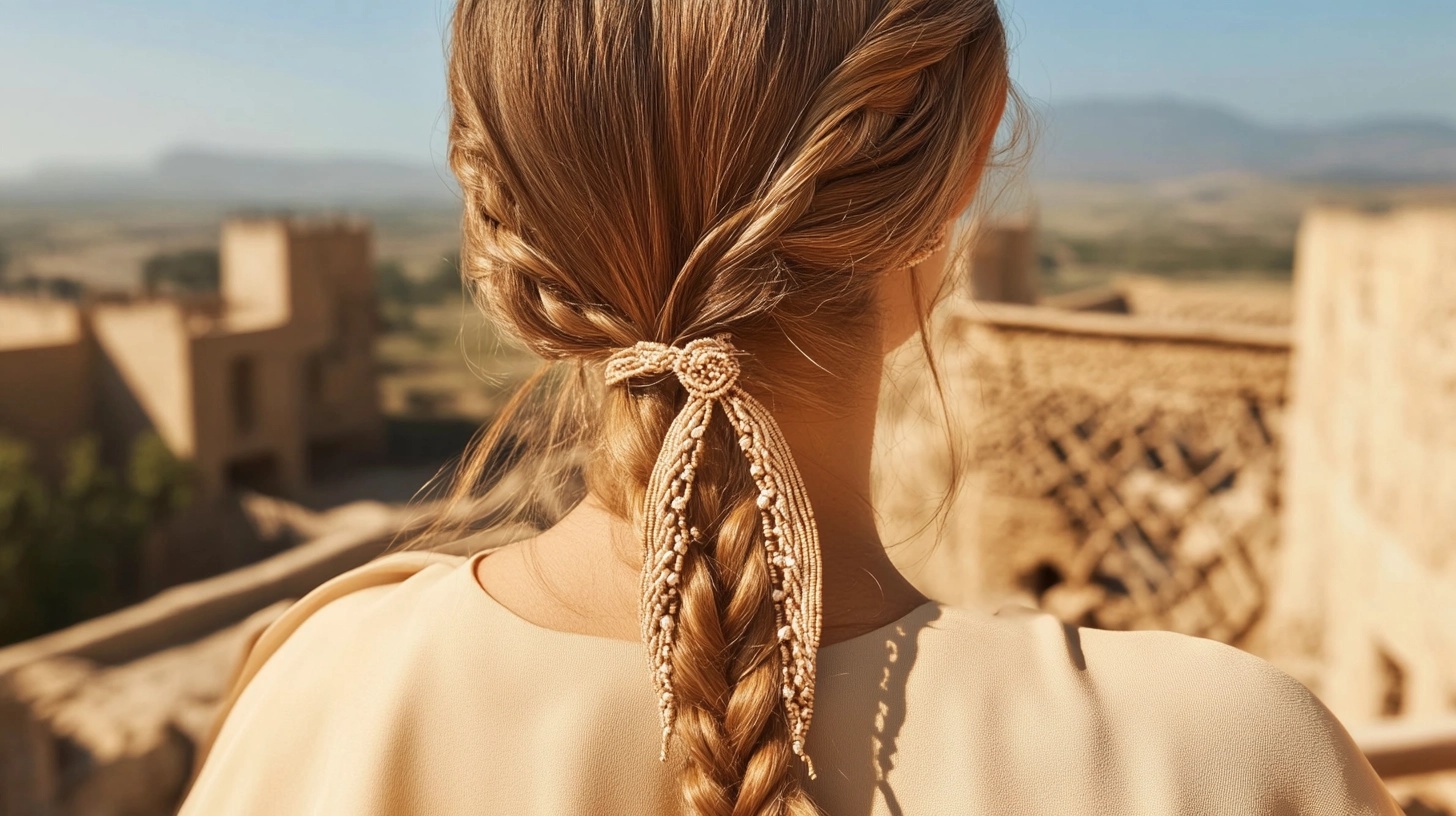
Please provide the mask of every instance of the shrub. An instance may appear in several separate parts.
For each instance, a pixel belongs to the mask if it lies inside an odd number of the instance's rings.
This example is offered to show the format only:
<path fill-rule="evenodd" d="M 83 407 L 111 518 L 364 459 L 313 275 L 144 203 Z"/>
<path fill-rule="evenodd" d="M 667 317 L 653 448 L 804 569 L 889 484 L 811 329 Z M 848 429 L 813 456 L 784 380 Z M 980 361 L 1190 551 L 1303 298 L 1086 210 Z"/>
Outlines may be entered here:
<path fill-rule="evenodd" d="M 192 478 L 189 466 L 175 458 L 155 434 L 145 434 L 134 440 L 124 477 L 104 464 L 99 443 L 91 436 L 73 442 L 65 452 L 62 477 L 53 486 L 37 475 L 28 448 L 21 442 L 0 438 L 0 643 L 10 643 L 58 629 L 140 599 L 143 542 L 155 526 L 183 508 L 191 499 Z"/>

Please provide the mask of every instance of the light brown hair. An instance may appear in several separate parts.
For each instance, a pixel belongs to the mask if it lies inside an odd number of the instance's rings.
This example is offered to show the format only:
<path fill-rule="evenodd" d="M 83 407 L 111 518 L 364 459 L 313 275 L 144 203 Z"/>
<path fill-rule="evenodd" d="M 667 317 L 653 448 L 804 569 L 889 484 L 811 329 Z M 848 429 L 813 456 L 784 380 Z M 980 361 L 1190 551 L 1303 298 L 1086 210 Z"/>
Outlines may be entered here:
<path fill-rule="evenodd" d="M 461 0 L 454 16 L 449 62 L 450 162 L 464 192 L 462 271 L 484 309 L 528 349 L 557 364 L 528 386 L 460 469 L 455 498 L 477 493 L 505 441 L 526 446 L 523 456 L 540 463 L 566 450 L 586 450 L 586 485 L 609 509 L 640 524 L 644 490 L 666 430 L 685 396 L 672 378 L 606 391 L 600 384 L 602 362 L 612 351 L 645 340 L 677 344 L 727 331 L 745 353 L 743 384 L 770 405 L 812 404 L 828 383 L 880 362 L 872 341 L 880 276 L 899 269 L 966 203 L 1010 90 L 1004 29 L 994 0 Z M 686 812 L 697 814 L 800 814 L 817 812 L 801 787 L 780 705 L 773 611 L 753 485 L 724 421 L 699 472 L 694 522 L 704 531 L 705 549 L 684 568 L 676 682 L 679 716 L 675 746 Z M 544 433 L 516 437 L 512 418 L 544 415 Z"/>

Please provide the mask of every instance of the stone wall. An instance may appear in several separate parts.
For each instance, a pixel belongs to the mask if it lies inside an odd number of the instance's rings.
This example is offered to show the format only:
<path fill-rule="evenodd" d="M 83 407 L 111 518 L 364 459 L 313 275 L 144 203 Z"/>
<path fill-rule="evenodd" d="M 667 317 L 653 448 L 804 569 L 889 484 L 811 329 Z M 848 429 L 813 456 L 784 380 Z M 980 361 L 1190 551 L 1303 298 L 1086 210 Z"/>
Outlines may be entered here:
<path fill-rule="evenodd" d="M 1342 211 L 1314 212 L 1303 225 L 1298 247 L 1295 363 L 1288 449 L 1286 544 L 1275 614 L 1282 628 L 1296 635 L 1288 660 L 1304 660 L 1317 676 L 1322 697 L 1345 721 L 1360 722 L 1384 716 L 1431 717 L 1456 709 L 1456 210 L 1418 210 L 1379 215 Z"/>
<path fill-rule="evenodd" d="M 969 271 L 970 295 L 978 301 L 992 303 L 1035 304 L 1039 298 L 1037 249 L 1038 227 L 1034 218 L 983 224 L 979 226 L 970 256 Z"/>
<path fill-rule="evenodd" d="M 1119 277 L 1113 287 L 1123 295 L 1130 313 L 1152 318 L 1190 322 L 1275 326 L 1288 326 L 1292 319 L 1292 289 L 1287 283 L 1258 281 L 1180 282 L 1152 276 L 1135 275 Z"/>
<path fill-rule="evenodd" d="M 988 606 L 1016 600 L 1048 608 L 1069 620 L 1111 628 L 1166 628 L 1246 644 L 1263 617 L 1271 559 L 1278 546 L 1279 443 L 1289 351 L 1287 331 L 1255 327 L 1201 327 L 1129 316 L 1070 313 L 1025 307 L 962 303 L 939 318 L 937 354 L 945 402 L 910 348 L 887 392 L 876 495 L 901 567 L 930 595 L 954 602 Z"/>
<path fill-rule="evenodd" d="M 21 348 L 0 348 L 0 435 L 25 442 L 41 471 L 49 476 L 59 476 L 65 447 L 96 428 L 97 398 L 94 370 L 97 362 L 90 343 L 79 341 L 56 345 Z"/>
<path fill-rule="evenodd" d="M 80 306 L 72 302 L 0 295 L 0 349 L 9 349 L 79 343 L 83 340 L 85 334 Z"/>
<path fill-rule="evenodd" d="M 114 666 L 77 656 L 54 656 L 27 663 L 0 679 L 0 785 L 0 814 L 84 814 L 88 816 L 123 816 L 173 813 L 190 776 L 196 745 L 208 736 L 218 701 L 222 699 L 246 644 L 288 605 L 281 600 L 237 623 L 190 643 L 180 644 Z"/>

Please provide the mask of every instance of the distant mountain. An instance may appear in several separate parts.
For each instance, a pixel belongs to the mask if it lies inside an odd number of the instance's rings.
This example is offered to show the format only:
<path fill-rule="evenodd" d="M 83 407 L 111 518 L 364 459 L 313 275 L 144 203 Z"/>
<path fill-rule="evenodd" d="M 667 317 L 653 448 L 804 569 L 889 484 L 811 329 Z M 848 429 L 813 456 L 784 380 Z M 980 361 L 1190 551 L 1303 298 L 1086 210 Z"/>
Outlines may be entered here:
<path fill-rule="evenodd" d="M 365 158 L 310 159 L 267 156 L 189 148 L 170 151 L 149 167 L 134 171 L 72 167 L 46 168 L 12 181 L 0 180 L 0 201 L 152 200 L 157 201 L 192 201 L 246 205 L 332 205 L 347 206 L 389 203 L 451 203 L 459 200 L 457 190 L 447 170 L 397 161 Z"/>
<path fill-rule="evenodd" d="M 1362 182 L 1456 181 L 1456 126 L 1440 120 L 1386 119 L 1328 128 L 1283 128 L 1264 125 L 1217 107 L 1174 100 L 1123 100 L 1101 99 L 1064 104 L 1044 113 L 1034 166 L 1036 175 L 1045 178 L 1143 181 L 1224 172 L 1239 172 L 1290 179 Z"/>
<path fill-rule="evenodd" d="M 1283 128 L 1264 125 L 1218 107 L 1175 100 L 1127 100 L 1103 99 L 1067 103 L 1044 113 L 1033 165 L 1033 175 L 1037 178 L 1146 181 L 1230 172 L 1289 179 L 1359 182 L 1456 182 L 1456 126 L 1439 120 L 1387 119 L 1326 128 Z M 152 166 L 137 170 L 60 167 L 41 170 L 16 180 L 0 180 L 0 202 L 136 201 L 193 201 L 227 205 L 356 206 L 409 203 L 450 206 L 460 197 L 446 168 L 369 158 L 306 159 L 189 148 L 168 152 Z"/>

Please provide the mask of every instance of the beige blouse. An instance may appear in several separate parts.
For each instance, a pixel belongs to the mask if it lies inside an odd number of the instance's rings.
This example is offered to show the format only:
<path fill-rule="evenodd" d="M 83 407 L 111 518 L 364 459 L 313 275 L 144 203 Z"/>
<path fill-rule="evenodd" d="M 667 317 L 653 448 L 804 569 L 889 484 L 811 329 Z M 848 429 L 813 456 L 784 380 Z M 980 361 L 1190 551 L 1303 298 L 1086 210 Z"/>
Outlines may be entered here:
<path fill-rule="evenodd" d="M 945 814 L 1240 814 L 1400 814 L 1399 810 L 1341 725 L 1304 686 L 1260 660 L 1217 642 L 1162 632 L 1112 632 L 1065 627 L 1046 613 L 1009 609 L 992 616 L 928 603 L 894 624 L 823 649 L 810 751 L 819 773 L 808 789 L 825 812 L 835 816 Z M 488 596 L 475 578 L 474 558 L 415 552 L 390 555 L 327 582 L 293 605 L 253 644 L 224 708 L 220 729 L 181 812 L 184 816 L 404 814 L 672 814 L 679 811 L 672 767 L 658 761 L 660 728 L 643 649 L 639 644 L 543 629 L 518 617 Z"/>

